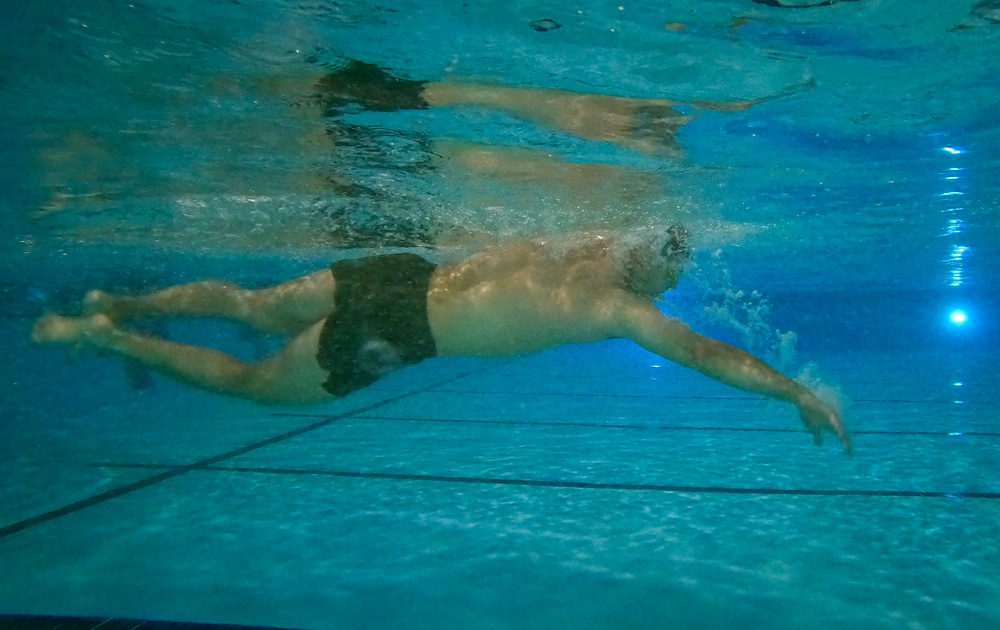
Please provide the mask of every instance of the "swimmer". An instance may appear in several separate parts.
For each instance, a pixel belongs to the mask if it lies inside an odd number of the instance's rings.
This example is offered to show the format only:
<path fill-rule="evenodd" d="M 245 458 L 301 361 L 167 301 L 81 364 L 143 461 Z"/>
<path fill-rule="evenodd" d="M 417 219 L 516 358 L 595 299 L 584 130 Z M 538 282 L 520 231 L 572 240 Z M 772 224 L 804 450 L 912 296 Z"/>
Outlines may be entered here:
<path fill-rule="evenodd" d="M 436 265 L 409 252 L 335 262 L 331 267 L 266 289 L 248 290 L 227 282 L 207 281 L 179 285 L 145 295 L 129 296 L 89 291 L 80 318 L 46 314 L 34 325 L 33 340 L 108 351 L 134 360 L 165 375 L 206 390 L 272 404 L 320 403 L 365 387 L 392 369 L 438 356 L 509 356 L 545 350 L 564 344 L 625 338 L 662 357 L 736 388 L 794 404 L 818 445 L 827 431 L 836 435 L 848 453 L 852 444 L 838 412 L 804 386 L 784 376 L 750 354 L 722 342 L 695 333 L 680 320 L 663 315 L 652 299 L 675 287 L 690 252 L 686 229 L 673 227 L 639 235 L 582 235 L 571 242 L 523 241 L 490 248 L 457 263 Z M 190 316 L 229 318 L 265 332 L 286 334 L 291 340 L 272 356 L 251 364 L 209 348 L 181 344 L 124 328 L 130 318 Z"/>

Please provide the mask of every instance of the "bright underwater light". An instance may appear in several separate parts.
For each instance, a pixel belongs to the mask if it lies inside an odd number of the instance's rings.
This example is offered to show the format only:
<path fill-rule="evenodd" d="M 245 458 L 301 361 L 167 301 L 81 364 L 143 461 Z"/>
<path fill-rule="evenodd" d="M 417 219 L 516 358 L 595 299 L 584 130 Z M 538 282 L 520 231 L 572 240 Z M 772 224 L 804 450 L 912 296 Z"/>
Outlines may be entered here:
<path fill-rule="evenodd" d="M 949 316 L 950 321 L 955 325 L 962 325 L 966 323 L 968 318 L 965 312 L 961 310 L 956 309 L 951 312 Z"/>

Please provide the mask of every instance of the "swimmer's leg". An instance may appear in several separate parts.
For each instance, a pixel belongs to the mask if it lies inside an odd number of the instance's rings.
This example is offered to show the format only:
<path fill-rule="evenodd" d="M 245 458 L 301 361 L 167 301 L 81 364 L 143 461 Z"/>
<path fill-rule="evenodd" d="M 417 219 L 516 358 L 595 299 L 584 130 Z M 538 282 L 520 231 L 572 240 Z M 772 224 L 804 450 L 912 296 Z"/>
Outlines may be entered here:
<path fill-rule="evenodd" d="M 322 322 L 318 322 L 293 339 L 279 352 L 264 360 L 252 363 L 243 362 L 227 354 L 208 348 L 177 343 L 120 329 L 106 315 L 100 314 L 87 317 L 71 318 L 51 314 L 43 317 L 36 322 L 32 335 L 33 340 L 40 343 L 63 343 L 109 351 L 132 359 L 149 368 L 176 380 L 210 391 L 270 404 L 290 404 L 311 403 L 329 399 L 330 395 L 321 387 L 329 375 L 317 364 L 316 357 Z"/>
<path fill-rule="evenodd" d="M 240 322 L 269 333 L 296 334 L 332 313 L 334 309 L 334 277 L 328 268 L 270 287 L 250 291 L 232 283 L 212 280 L 178 285 L 149 294 L 136 296 L 114 295 L 98 290 L 88 292 L 84 299 L 83 315 L 105 314 L 115 322 L 137 317 L 185 316 L 226 318 Z"/>

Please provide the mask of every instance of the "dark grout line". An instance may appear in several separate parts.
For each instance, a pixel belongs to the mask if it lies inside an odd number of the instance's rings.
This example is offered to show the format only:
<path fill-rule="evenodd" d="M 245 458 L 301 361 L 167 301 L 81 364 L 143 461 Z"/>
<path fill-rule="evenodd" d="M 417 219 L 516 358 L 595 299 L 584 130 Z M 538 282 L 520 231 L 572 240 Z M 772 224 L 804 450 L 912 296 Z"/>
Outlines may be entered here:
<path fill-rule="evenodd" d="M 59 630 L 64 628 L 68 630 L 96 630 L 100 628 L 107 628 L 111 630 L 135 630 L 141 627 L 153 630 L 280 630 L 280 629 L 255 626 L 204 623 L 185 621 L 163 621 L 120 618 L 61 616 L 13 614 L 0 614 L 0 628 L 9 628 L 13 630 Z"/>
<path fill-rule="evenodd" d="M 4 526 L 0 528 L 0 539 L 35 526 L 151 486 L 199 469 L 293 438 L 329 425 L 340 420 L 394 403 L 432 388 L 438 385 L 462 378 L 468 374 L 461 374 L 443 382 L 430 385 L 422 389 L 397 395 L 354 410 L 331 416 L 321 416 L 320 420 L 300 428 L 291 430 L 190 464 L 169 467 L 169 469 L 157 475 L 97 494 L 50 511 Z"/>
<path fill-rule="evenodd" d="M 402 422 L 446 423 L 472 425 L 493 425 L 567 427 L 633 430 L 652 430 L 706 432 L 794 433 L 803 433 L 806 429 L 790 428 L 750 427 L 689 426 L 679 425 L 636 424 L 613 424 L 578 422 L 531 421 L 498 419 L 486 420 L 471 420 L 447 418 L 425 418 L 359 415 L 353 417 L 354 420 L 368 420 Z M 854 435 L 909 436 L 920 437 L 1000 437 L 1000 432 L 964 431 L 960 432 L 934 431 L 907 431 L 859 430 L 850 432 Z M 283 417 L 315 417 L 308 414 L 274 414 Z"/>
<path fill-rule="evenodd" d="M 175 468 L 153 476 L 86 498 L 64 506 L 11 524 L 0 528 L 0 539 L 9 536 L 35 526 L 110 500 L 162 482 L 183 474 L 188 471 Z"/>
<path fill-rule="evenodd" d="M 716 400 L 725 401 L 736 400 L 740 401 L 755 400 L 765 401 L 765 398 L 750 396 L 725 396 L 703 395 L 656 395 L 605 393 L 559 392 L 492 391 L 483 391 L 456 389 L 439 389 L 434 392 L 449 393 L 470 394 L 479 396 L 496 395 L 507 395 L 523 397 L 533 397 L 538 396 L 555 397 L 614 398 L 671 400 Z"/>
<path fill-rule="evenodd" d="M 885 490 L 753 488 L 718 486 L 699 486 L 589 482 L 565 480 L 552 480 L 434 475 L 348 471 L 291 469 L 258 467 L 206 466 L 197 470 L 201 472 L 239 473 L 299 476 L 314 476 L 383 480 L 535 487 L 593 490 L 644 491 L 679 493 L 791 496 L 855 496 L 860 497 L 931 498 L 1000 499 L 1000 492 L 964 492 Z M 95 466 L 111 468 L 157 468 L 157 465 L 101 463 Z"/>
<path fill-rule="evenodd" d="M 707 377 L 697 376 L 691 377 L 682 375 L 678 376 L 670 374 L 650 376 L 634 376 L 609 373 L 600 375 L 592 375 L 565 373 L 549 373 L 540 372 L 536 373 L 496 374 L 500 378 L 506 378 L 525 379 L 533 381 L 546 380 L 577 381 L 582 380 L 595 380 L 605 384 L 620 381 L 635 381 L 657 383 L 705 383 Z M 848 389 L 854 387 L 882 387 L 886 386 L 886 381 L 862 380 L 845 379 L 835 379 L 830 383 L 839 390 Z M 990 388 L 994 386 L 994 381 L 976 381 L 962 378 L 964 385 L 963 390 L 979 388 Z M 950 382 L 940 382 L 934 386 L 945 390 L 950 386 Z M 891 382 L 899 382 L 898 378 Z M 898 374 L 901 370 L 894 370 Z"/>
<path fill-rule="evenodd" d="M 679 364 L 664 359 L 661 368 L 649 368 L 649 376 L 638 373 L 644 367 L 632 361 L 622 363 L 625 373 L 608 374 L 592 371 L 583 371 L 570 368 L 566 370 L 548 368 L 544 366 L 533 367 L 529 365 L 523 365 L 514 370 L 504 370 L 505 366 L 518 363 L 518 358 L 512 358 L 509 363 L 498 363 L 497 367 L 498 377 L 521 377 L 532 378 L 537 377 L 568 379 L 594 379 L 605 380 L 609 378 L 628 380 L 671 380 L 700 381 L 703 377 Z M 910 362 L 888 363 L 885 367 L 838 369 L 834 361 L 818 359 L 820 367 L 827 368 L 832 378 L 836 372 L 853 372 L 855 378 L 866 376 L 866 380 L 836 379 L 837 384 L 849 383 L 867 385 L 884 385 L 886 381 L 881 379 L 868 380 L 874 372 L 884 377 L 886 369 L 892 368 L 894 376 L 901 373 L 940 377 L 941 373 L 939 369 L 924 369 L 910 367 Z M 892 382 L 898 382 L 899 378 L 894 378 Z"/>
<path fill-rule="evenodd" d="M 950 400 L 936 399 L 852 399 L 849 402 L 856 403 L 895 404 L 945 405 L 997 405 L 999 401 L 989 400 L 960 400 L 952 399 Z"/>
<path fill-rule="evenodd" d="M 564 392 L 491 391 L 459 389 L 434 389 L 434 393 L 447 393 L 468 394 L 480 396 L 559 397 L 594 398 L 616 398 L 639 399 L 672 400 L 704 400 L 727 401 L 751 401 L 770 402 L 765 398 L 758 396 L 683 395 L 639 394 Z M 965 405 L 995 405 L 1000 404 L 996 401 L 955 400 L 901 399 L 850 399 L 850 403 L 883 404 L 913 404 L 946 405 L 960 404 Z"/>
<path fill-rule="evenodd" d="M 671 425 L 613 424 L 590 423 L 584 422 L 558 422 L 544 421 L 538 422 L 515 420 L 477 420 L 406 418 L 382 416 L 366 416 L 357 416 L 357 420 L 373 420 L 384 421 L 471 424 L 529 426 L 542 426 L 555 427 L 564 426 L 582 428 L 598 428 L 632 430 L 675 430 L 679 431 L 738 432 L 802 433 L 805 429 L 760 428 L 744 427 L 706 427 Z"/>

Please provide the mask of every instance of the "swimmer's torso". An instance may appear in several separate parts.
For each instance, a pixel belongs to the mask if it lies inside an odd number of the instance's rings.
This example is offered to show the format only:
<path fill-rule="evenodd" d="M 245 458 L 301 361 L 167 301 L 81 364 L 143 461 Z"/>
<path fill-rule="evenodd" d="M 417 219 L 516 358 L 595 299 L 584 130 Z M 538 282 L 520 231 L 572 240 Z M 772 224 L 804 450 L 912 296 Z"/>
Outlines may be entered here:
<path fill-rule="evenodd" d="M 615 303 L 622 293 L 619 277 L 606 240 L 597 238 L 561 252 L 555 252 L 540 243 L 524 243 L 488 250 L 462 263 L 440 266 L 432 278 L 428 295 L 428 315 L 438 354 L 442 356 L 457 355 L 496 356 L 530 352 L 550 347 L 554 344 L 598 341 L 609 338 Z"/>

